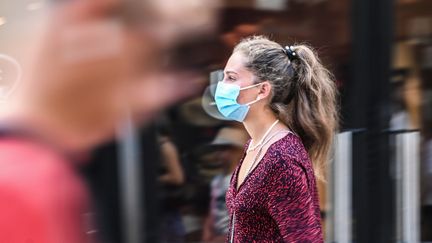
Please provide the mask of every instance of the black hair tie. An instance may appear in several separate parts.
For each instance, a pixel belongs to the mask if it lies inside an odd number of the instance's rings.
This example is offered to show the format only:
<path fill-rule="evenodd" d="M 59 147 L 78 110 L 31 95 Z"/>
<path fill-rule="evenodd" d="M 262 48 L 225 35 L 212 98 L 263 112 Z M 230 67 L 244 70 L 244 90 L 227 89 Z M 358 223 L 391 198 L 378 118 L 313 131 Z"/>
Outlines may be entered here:
<path fill-rule="evenodd" d="M 293 46 L 285 46 L 284 51 L 285 53 L 288 57 L 290 61 L 292 61 L 298 58 L 298 57 L 297 53 L 293 50 Z"/>
<path fill-rule="evenodd" d="M 298 89 L 297 78 L 297 73 L 292 63 L 294 60 L 299 59 L 297 53 L 293 50 L 293 46 L 284 46 L 283 51 L 287 56 L 290 62 L 291 62 L 289 66 L 287 71 L 289 72 L 287 74 L 290 78 L 290 83 L 289 87 L 282 95 L 282 103 L 287 104 L 291 103 L 294 99 L 297 94 Z"/>

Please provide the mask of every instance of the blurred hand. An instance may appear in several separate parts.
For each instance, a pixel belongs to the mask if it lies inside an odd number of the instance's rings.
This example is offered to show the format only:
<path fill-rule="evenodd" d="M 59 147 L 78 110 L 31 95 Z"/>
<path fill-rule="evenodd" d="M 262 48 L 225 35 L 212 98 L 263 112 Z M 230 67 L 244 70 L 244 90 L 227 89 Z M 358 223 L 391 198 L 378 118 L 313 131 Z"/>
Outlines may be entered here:
<path fill-rule="evenodd" d="M 203 79 L 195 73 L 182 70 L 166 70 L 161 64 L 164 58 L 162 50 L 166 50 L 166 43 L 174 44 L 175 39 L 160 44 L 162 36 L 151 36 L 153 32 L 140 25 L 130 25 L 122 19 L 123 0 L 77 0 L 58 4 L 51 12 L 50 20 L 45 27 L 30 66 L 26 68 L 24 80 L 15 96 L 25 113 L 38 117 L 69 130 L 69 135 L 99 141 L 113 135 L 117 123 L 122 120 L 124 115 L 131 113 L 135 116 L 140 116 L 141 120 L 150 119 L 148 115 L 189 96 L 196 94 L 202 89 Z M 166 21 L 165 16 L 158 16 Z M 164 31 L 179 31 L 173 29 Z"/>
<path fill-rule="evenodd" d="M 79 0 L 65 3 L 54 7 L 50 20 L 44 30 L 29 67 L 27 67 L 22 86 L 17 95 L 33 112 L 42 111 L 46 118 L 65 121 L 73 128 L 78 128 L 92 130 L 97 123 L 103 128 L 107 128 L 115 120 L 125 104 L 119 101 L 122 90 L 132 69 L 132 50 L 128 49 L 128 36 L 120 22 L 110 17 L 111 12 L 119 6 L 119 1 L 113 0 L 101 0 L 89 1 Z"/>
<path fill-rule="evenodd" d="M 207 228 L 209 227 L 205 227 L 203 230 L 202 241 L 205 242 L 211 242 L 213 237 L 212 233 L 210 229 Z"/>

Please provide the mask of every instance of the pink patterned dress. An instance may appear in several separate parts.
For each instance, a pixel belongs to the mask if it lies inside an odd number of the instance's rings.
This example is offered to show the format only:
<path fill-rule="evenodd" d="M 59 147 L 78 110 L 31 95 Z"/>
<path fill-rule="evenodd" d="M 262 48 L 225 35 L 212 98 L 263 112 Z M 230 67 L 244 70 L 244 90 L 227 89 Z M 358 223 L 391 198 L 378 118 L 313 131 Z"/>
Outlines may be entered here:
<path fill-rule="evenodd" d="M 235 243 L 264 242 L 280 242 L 313 243 L 323 242 L 317 187 L 311 161 L 298 135 L 289 134 L 272 144 L 256 167 L 249 173 L 237 191 L 236 186 L 239 169 L 244 159 L 245 154 L 233 174 L 226 196 L 226 203 L 231 217 L 227 242 L 231 242 L 231 237 Z M 234 227 L 232 227 L 233 212 L 235 212 Z"/>

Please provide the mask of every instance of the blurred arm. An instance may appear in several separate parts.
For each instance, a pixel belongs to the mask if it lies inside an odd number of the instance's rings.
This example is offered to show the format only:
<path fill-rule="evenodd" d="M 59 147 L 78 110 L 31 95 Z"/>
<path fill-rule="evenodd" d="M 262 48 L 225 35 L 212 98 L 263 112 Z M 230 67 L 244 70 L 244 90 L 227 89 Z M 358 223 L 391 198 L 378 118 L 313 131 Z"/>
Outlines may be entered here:
<path fill-rule="evenodd" d="M 178 185 L 180 185 L 184 183 L 184 175 L 179 158 L 177 150 L 175 146 L 172 142 L 168 140 L 161 145 L 161 149 L 162 155 L 166 164 L 167 169 L 167 173 L 159 177 L 159 180 L 164 183 Z"/>

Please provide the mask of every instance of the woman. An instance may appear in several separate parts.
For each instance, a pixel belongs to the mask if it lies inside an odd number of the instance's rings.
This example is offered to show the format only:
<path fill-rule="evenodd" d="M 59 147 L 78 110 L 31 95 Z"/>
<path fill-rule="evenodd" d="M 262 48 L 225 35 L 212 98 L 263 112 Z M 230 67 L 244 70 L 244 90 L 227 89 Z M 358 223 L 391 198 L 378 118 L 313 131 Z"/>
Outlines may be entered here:
<path fill-rule="evenodd" d="M 305 45 L 284 47 L 262 36 L 244 39 L 235 48 L 225 67 L 224 80 L 218 83 L 215 94 L 215 101 L 219 111 L 226 117 L 243 123 L 251 139 L 246 145 L 244 155 L 233 175 L 227 195 L 227 205 L 232 219 L 227 242 L 323 242 L 316 182 L 315 177 L 321 178 L 322 168 L 327 158 L 337 124 L 336 89 L 330 74 L 322 65 L 313 51 Z"/>

